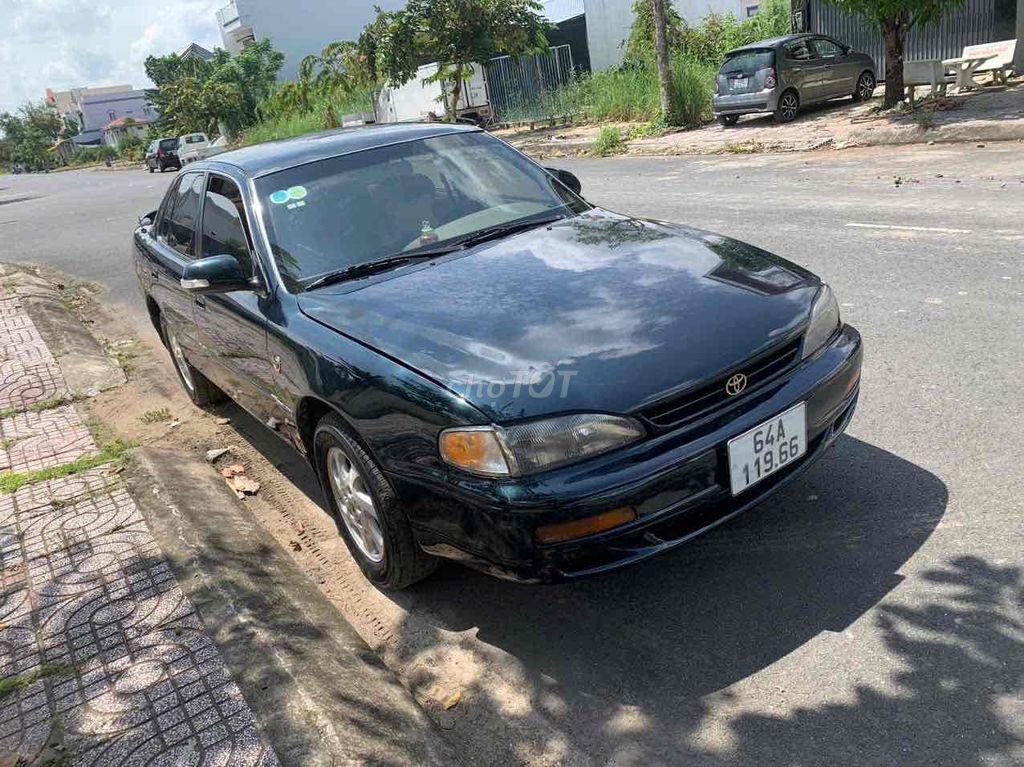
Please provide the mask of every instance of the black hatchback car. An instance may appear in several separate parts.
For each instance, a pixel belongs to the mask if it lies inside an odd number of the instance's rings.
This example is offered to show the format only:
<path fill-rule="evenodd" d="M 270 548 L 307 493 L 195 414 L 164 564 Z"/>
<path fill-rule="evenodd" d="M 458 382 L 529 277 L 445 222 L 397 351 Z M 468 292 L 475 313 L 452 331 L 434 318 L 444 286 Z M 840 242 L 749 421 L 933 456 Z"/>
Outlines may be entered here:
<path fill-rule="evenodd" d="M 859 391 L 862 340 L 854 329 L 841 322 L 835 296 L 814 274 L 758 248 L 690 227 L 620 215 L 587 203 L 573 174 L 543 168 L 486 132 L 470 127 L 433 124 L 359 128 L 245 148 L 187 166 L 134 236 L 137 268 L 150 315 L 170 351 L 185 390 L 201 407 L 227 394 L 309 458 L 350 551 L 370 580 L 383 587 L 399 588 L 427 575 L 443 556 L 519 581 L 555 581 L 604 571 L 663 552 L 749 508 L 800 473 L 834 441 L 852 418 Z"/>

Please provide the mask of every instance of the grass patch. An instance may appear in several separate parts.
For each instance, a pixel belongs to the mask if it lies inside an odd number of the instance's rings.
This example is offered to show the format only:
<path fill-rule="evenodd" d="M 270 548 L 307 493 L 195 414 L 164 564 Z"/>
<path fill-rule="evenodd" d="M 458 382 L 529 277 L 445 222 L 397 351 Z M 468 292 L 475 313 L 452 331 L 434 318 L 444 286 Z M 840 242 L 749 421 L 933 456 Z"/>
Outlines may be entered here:
<path fill-rule="evenodd" d="M 591 149 L 591 153 L 597 156 L 606 156 L 620 152 L 624 149 L 622 134 L 619 128 L 612 126 L 605 126 L 601 130 Z"/>
<path fill-rule="evenodd" d="M 172 416 L 168 408 L 159 408 L 161 409 L 147 411 L 140 416 L 140 420 L 145 424 L 152 424 L 171 420 Z"/>
<path fill-rule="evenodd" d="M 44 664 L 38 668 L 16 676 L 0 679 L 0 700 L 10 694 L 26 687 L 41 679 L 68 674 L 73 671 L 73 667 L 65 664 Z"/>
<path fill-rule="evenodd" d="M 0 474 L 0 494 L 13 494 L 26 485 L 64 477 L 80 473 L 107 463 L 121 460 L 125 453 L 134 445 L 120 440 L 114 440 L 104 446 L 99 454 L 81 458 L 75 461 L 31 471 L 19 472 L 5 471 Z"/>
<path fill-rule="evenodd" d="M 9 450 L 13 445 L 17 443 L 16 439 L 7 438 L 0 440 L 0 449 Z"/>
<path fill-rule="evenodd" d="M 14 406 L 0 409 L 0 419 L 9 418 L 22 413 L 31 412 L 40 412 L 60 407 L 64 405 L 73 403 L 75 398 L 65 395 L 56 395 L 56 396 L 27 405 L 18 407 Z"/>

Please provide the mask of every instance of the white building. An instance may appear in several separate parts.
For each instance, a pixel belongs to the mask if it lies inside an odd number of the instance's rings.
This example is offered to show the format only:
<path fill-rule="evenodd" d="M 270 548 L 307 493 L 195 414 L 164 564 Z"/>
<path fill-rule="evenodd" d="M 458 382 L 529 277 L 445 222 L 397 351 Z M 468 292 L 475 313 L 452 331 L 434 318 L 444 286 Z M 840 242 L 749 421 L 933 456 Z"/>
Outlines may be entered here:
<path fill-rule="evenodd" d="M 625 42 L 628 38 L 633 21 L 632 0 L 583 0 L 586 15 L 587 37 L 592 70 L 601 70 L 620 63 L 624 55 Z M 710 13 L 731 13 L 739 19 L 747 18 L 757 13 L 760 0 L 671 0 L 675 9 L 686 22 L 693 25 Z"/>
<path fill-rule="evenodd" d="M 279 74 L 279 81 L 297 79 L 300 61 L 310 54 L 318 54 L 328 43 L 356 39 L 365 26 L 375 18 L 374 6 L 378 5 L 385 10 L 396 10 L 404 5 L 404 0 L 332 0 L 286 0 L 233 0 L 216 13 L 224 48 L 233 55 L 239 53 L 246 44 L 269 37 L 275 49 L 285 54 L 284 64 Z"/>

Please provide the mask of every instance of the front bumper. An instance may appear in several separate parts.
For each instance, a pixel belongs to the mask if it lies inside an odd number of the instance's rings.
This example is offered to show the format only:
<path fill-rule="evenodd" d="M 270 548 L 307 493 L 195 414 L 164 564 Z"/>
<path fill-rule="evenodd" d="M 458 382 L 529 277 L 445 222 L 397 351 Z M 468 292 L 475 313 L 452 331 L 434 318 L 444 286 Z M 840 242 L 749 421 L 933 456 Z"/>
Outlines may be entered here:
<path fill-rule="evenodd" d="M 713 111 L 716 116 L 723 115 L 738 115 L 756 113 L 773 113 L 777 107 L 778 95 L 777 88 L 748 94 L 719 95 L 713 96 Z"/>
<path fill-rule="evenodd" d="M 802 363 L 782 382 L 769 384 L 746 398 L 739 405 L 696 426 L 659 434 L 623 450 L 533 477 L 497 481 L 453 473 L 448 482 L 435 486 L 391 476 L 421 545 L 429 553 L 461 561 L 500 577 L 527 582 L 557 582 L 609 571 L 671 549 L 749 509 L 808 468 L 844 430 L 852 418 L 859 392 L 862 344 L 856 329 L 844 325 L 827 346 Z M 733 498 L 730 490 L 726 442 L 799 402 L 807 403 L 808 452 L 801 459 Z M 565 543 L 543 546 L 533 540 L 537 526 L 587 517 L 626 505 L 637 509 L 637 520 L 612 530 Z"/>

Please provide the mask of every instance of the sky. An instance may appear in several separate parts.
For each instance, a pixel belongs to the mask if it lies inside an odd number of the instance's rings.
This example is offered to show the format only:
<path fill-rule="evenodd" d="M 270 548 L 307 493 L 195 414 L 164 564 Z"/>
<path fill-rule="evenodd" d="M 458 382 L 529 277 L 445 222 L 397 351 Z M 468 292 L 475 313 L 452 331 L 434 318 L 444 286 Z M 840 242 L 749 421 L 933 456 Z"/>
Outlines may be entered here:
<path fill-rule="evenodd" d="M 143 63 L 147 56 L 179 51 L 193 41 L 209 49 L 221 44 L 214 11 L 227 4 L 227 0 L 0 0 L 0 111 L 12 111 L 26 102 L 43 100 L 47 89 L 64 90 L 74 87 L 128 83 L 139 88 L 151 86 L 145 75 Z"/>

